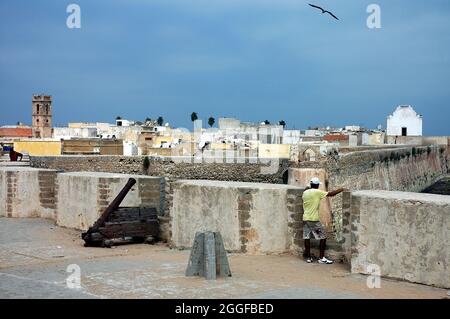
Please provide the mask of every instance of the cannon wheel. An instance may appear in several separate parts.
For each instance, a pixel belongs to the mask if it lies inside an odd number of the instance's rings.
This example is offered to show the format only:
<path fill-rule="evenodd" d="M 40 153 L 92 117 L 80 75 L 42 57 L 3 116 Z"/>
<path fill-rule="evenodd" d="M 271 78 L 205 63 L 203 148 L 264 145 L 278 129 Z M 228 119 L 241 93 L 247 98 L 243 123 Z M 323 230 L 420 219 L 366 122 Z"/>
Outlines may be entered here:
<path fill-rule="evenodd" d="M 132 237 L 133 242 L 138 243 L 143 243 L 145 241 L 145 237 L 141 237 L 140 236 L 136 237 Z"/>
<path fill-rule="evenodd" d="M 113 245 L 113 241 L 108 239 L 104 239 L 102 242 L 102 247 L 109 248 L 111 248 Z"/>
<path fill-rule="evenodd" d="M 146 237 L 144 242 L 147 244 L 151 244 L 151 245 L 155 244 L 156 240 L 155 237 L 151 236 L 148 236 Z"/>

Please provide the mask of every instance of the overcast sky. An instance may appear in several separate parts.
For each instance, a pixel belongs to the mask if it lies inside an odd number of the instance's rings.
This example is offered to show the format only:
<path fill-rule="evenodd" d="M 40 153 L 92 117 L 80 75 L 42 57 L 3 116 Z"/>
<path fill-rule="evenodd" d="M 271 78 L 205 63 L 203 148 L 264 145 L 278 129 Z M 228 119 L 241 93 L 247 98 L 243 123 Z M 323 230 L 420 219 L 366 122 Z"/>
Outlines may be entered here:
<path fill-rule="evenodd" d="M 411 104 L 424 118 L 424 135 L 450 135 L 450 1 L 446 0 L 308 0 L 74 0 L 81 8 L 81 29 L 68 29 L 66 7 L 72 1 L 52 0 L 0 0 L 0 94 L 1 106 L 0 125 L 31 122 L 31 95 L 40 92 L 54 95 L 54 124 L 64 125 L 68 122 L 83 121 L 113 122 L 116 116 L 137 120 L 161 116 L 172 125 L 191 129 L 190 114 L 195 110 L 204 121 L 209 117 L 236 117 L 246 121 L 286 121 L 288 128 L 305 128 L 309 126 L 359 124 L 369 127 L 386 126 L 386 116 L 400 104 Z M 382 29 L 368 29 L 366 7 L 373 2 L 381 6 Z M 308 2 L 320 5 L 334 12 L 341 20 L 337 21 L 308 6 Z"/>

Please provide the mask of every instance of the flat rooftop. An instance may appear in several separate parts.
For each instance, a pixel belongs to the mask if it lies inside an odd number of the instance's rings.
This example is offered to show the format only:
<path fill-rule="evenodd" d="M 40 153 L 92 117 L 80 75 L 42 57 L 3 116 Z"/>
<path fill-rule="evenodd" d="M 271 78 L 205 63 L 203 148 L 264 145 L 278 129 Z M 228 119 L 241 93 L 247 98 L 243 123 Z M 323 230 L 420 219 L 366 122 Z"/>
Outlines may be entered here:
<path fill-rule="evenodd" d="M 112 249 L 83 247 L 80 232 L 55 226 L 51 221 L 39 219 L 22 219 L 0 218 L 0 298 L 217 298 L 221 299 L 240 298 L 417 298 L 447 298 L 447 290 L 387 279 L 381 279 L 381 289 L 369 289 L 366 285 L 367 276 L 350 273 L 344 264 L 324 265 L 315 263 L 308 264 L 298 257 L 289 255 L 251 256 L 240 254 L 228 254 L 233 277 L 211 281 L 196 277 L 185 277 L 184 273 L 189 259 L 189 251 L 171 250 L 165 244 L 149 245 L 144 244 L 118 246 Z M 68 265 L 77 264 L 81 270 L 81 289 L 71 289 L 67 287 L 66 280 L 70 273 L 66 272 Z"/>

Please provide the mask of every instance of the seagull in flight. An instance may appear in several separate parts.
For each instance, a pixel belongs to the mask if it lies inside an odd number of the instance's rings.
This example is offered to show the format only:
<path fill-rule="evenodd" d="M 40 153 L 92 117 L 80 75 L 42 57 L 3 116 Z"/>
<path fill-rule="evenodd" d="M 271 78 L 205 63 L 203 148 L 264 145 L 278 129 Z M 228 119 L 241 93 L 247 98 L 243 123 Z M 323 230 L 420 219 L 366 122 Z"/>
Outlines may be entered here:
<path fill-rule="evenodd" d="M 318 9 L 322 11 L 322 14 L 327 13 L 337 20 L 339 20 L 334 14 L 329 11 L 325 10 L 322 8 L 318 6 L 311 4 L 308 5 L 314 8 Z"/>

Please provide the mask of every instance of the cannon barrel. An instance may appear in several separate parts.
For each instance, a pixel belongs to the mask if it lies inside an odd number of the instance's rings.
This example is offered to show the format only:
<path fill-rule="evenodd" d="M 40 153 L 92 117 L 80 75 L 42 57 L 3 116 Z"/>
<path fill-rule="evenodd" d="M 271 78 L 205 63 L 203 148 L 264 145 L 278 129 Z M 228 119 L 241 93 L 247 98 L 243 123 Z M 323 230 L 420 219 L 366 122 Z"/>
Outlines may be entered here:
<path fill-rule="evenodd" d="M 131 189 L 136 182 L 135 178 L 130 178 L 127 183 L 112 202 L 109 205 L 102 214 L 92 227 L 91 226 L 87 232 L 88 233 L 86 233 L 82 235 L 86 235 L 98 230 L 98 228 L 102 226 L 107 219 L 110 214 L 118 209 L 121 203 L 125 197 Z"/>

